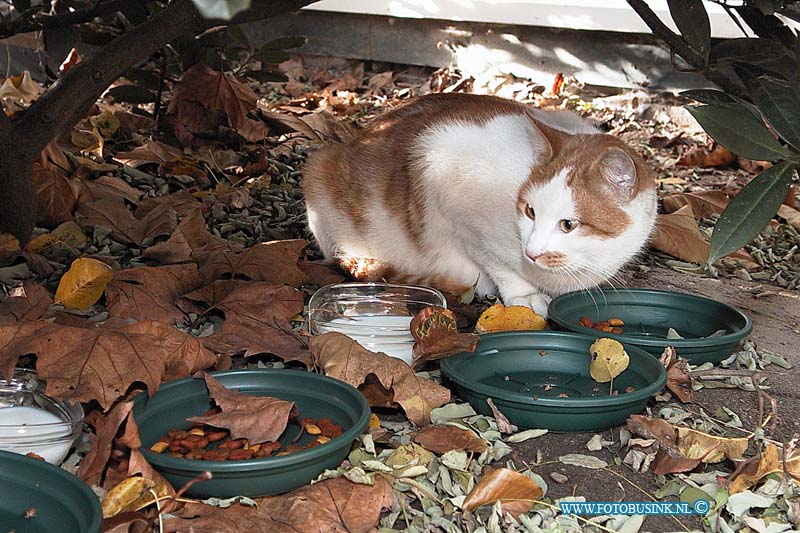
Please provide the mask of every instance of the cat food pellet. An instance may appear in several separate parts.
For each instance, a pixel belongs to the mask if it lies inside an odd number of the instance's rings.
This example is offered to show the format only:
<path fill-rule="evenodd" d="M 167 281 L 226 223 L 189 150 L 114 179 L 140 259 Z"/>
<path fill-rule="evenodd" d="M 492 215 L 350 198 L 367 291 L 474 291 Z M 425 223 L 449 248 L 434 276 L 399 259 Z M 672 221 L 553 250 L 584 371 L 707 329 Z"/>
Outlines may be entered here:
<path fill-rule="evenodd" d="M 228 436 L 228 432 L 224 431 L 210 431 L 206 436 L 210 442 L 216 442 L 221 440 L 227 437 Z"/>
<path fill-rule="evenodd" d="M 317 437 L 316 442 L 320 443 L 318 444 L 323 444 L 329 442 L 331 439 L 328 437 L 321 435 Z"/>
<path fill-rule="evenodd" d="M 624 321 L 620 319 L 616 318 L 613 318 L 608 320 L 608 324 L 615 327 L 624 326 Z"/>
<path fill-rule="evenodd" d="M 305 423 L 305 431 L 311 435 L 318 435 L 322 433 L 320 427 L 315 424 L 309 423 Z"/>
<path fill-rule="evenodd" d="M 247 449 L 253 452 L 254 453 L 258 452 L 260 450 L 261 444 L 256 444 L 249 446 Z"/>
<path fill-rule="evenodd" d="M 547 352 L 543 350 L 539 352 L 540 357 L 541 356 L 543 356 L 547 355 Z"/>
<path fill-rule="evenodd" d="M 594 324 L 592 320 L 587 317 L 584 316 L 580 318 L 579 323 L 581 326 L 592 328 Z"/>
<path fill-rule="evenodd" d="M 201 428 L 191 428 L 189 432 L 190 435 L 203 436 L 205 436 L 205 430 Z"/>
<path fill-rule="evenodd" d="M 625 389 L 626 394 L 627 393 L 631 393 L 635 391 L 636 390 L 635 387 L 630 386 Z"/>
<path fill-rule="evenodd" d="M 567 398 L 570 396 L 567 394 L 562 392 L 557 395 L 557 397 L 562 398 Z"/>
<path fill-rule="evenodd" d="M 553 387 L 549 384 L 545 384 L 543 387 L 545 391 L 550 391 L 552 388 Z"/>
<path fill-rule="evenodd" d="M 169 445 L 169 443 L 164 441 L 159 441 L 155 443 L 150 447 L 151 451 L 155 453 L 162 453 L 168 449 Z"/>

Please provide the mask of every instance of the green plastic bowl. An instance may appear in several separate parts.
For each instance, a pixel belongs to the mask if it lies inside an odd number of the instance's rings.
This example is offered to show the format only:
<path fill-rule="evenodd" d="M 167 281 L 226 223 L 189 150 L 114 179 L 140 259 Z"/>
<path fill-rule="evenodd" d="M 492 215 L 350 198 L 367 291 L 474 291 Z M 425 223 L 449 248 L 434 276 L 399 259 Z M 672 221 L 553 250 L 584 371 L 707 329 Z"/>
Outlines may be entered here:
<path fill-rule="evenodd" d="M 673 346 L 679 355 L 694 364 L 708 362 L 717 363 L 727 358 L 752 331 L 752 323 L 748 316 L 731 306 L 706 298 L 677 292 L 646 289 L 622 289 L 573 292 L 558 297 L 551 302 L 548 311 L 549 319 L 561 328 L 574 332 L 617 339 L 624 344 L 637 346 L 659 357 L 666 346 Z M 623 334 L 602 333 L 580 325 L 579 320 L 583 315 L 596 322 L 613 318 L 621 319 L 625 322 Z M 674 328 L 684 339 L 665 339 L 668 328 Z M 719 330 L 727 330 L 726 334 L 716 337 L 707 337 Z"/>
<path fill-rule="evenodd" d="M 519 331 L 482 335 L 475 353 L 464 353 L 441 361 L 441 370 L 454 383 L 457 394 L 481 414 L 492 415 L 486 400 L 490 397 L 503 414 L 515 425 L 527 428 L 540 428 L 558 431 L 594 431 L 622 425 L 630 414 L 641 413 L 650 398 L 665 386 L 666 373 L 660 361 L 641 349 L 631 346 L 624 346 L 630 358 L 630 366 L 614 380 L 613 387 L 621 393 L 609 396 L 609 383 L 598 383 L 591 378 L 589 372 L 590 355 L 589 348 L 596 338 L 572 333 L 546 331 L 528 332 Z M 635 387 L 633 392 L 623 392 L 629 387 Z"/>
<path fill-rule="evenodd" d="M 182 459 L 152 452 L 148 449 L 171 428 L 188 428 L 187 417 L 202 415 L 212 405 L 203 379 L 186 378 L 165 384 L 149 401 L 144 392 L 135 399 L 134 412 L 145 457 L 174 487 L 179 488 L 204 471 L 211 471 L 213 479 L 194 484 L 186 493 L 190 496 L 227 498 L 238 495 L 256 497 L 282 493 L 307 484 L 325 470 L 337 467 L 348 454 L 354 441 L 367 427 L 370 411 L 367 401 L 359 391 L 347 383 L 317 374 L 298 370 L 257 369 L 253 370 L 231 370 L 211 373 L 226 387 L 246 394 L 275 397 L 295 401 L 302 417 L 329 418 L 344 429 L 343 434 L 324 444 L 283 456 L 249 460 L 218 462 Z M 290 424 L 281 440 L 281 444 L 287 444 L 298 434 L 299 426 Z M 300 441 L 301 445 L 315 438 L 307 434 Z"/>
<path fill-rule="evenodd" d="M 60 468 L 42 461 L 6 451 L 0 451 L 0 531 L 4 532 L 13 530 L 17 533 L 42 533 L 63 532 L 96 533 L 100 531 L 102 520 L 102 513 L 99 499 L 82 480 Z M 23 513 L 30 508 L 35 508 L 35 516 L 27 519 L 23 518 Z"/>

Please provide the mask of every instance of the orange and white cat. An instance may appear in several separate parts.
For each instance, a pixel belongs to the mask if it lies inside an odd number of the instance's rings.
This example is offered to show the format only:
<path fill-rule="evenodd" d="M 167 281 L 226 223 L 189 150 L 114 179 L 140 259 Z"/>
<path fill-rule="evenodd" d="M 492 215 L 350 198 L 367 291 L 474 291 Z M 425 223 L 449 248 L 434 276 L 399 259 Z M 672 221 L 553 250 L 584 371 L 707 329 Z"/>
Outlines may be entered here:
<path fill-rule="evenodd" d="M 326 257 L 349 268 L 362 278 L 432 285 L 444 289 L 477 285 L 478 294 L 499 294 L 506 305 L 526 305 L 545 317 L 550 298 L 565 292 L 595 286 L 609 279 L 644 247 L 654 226 L 656 211 L 655 180 L 642 159 L 621 140 L 598 131 L 573 113 L 540 111 L 519 103 L 494 97 L 463 94 L 439 94 L 419 97 L 375 119 L 351 142 L 329 146 L 314 154 L 305 168 L 303 188 L 307 205 L 309 225 Z"/>

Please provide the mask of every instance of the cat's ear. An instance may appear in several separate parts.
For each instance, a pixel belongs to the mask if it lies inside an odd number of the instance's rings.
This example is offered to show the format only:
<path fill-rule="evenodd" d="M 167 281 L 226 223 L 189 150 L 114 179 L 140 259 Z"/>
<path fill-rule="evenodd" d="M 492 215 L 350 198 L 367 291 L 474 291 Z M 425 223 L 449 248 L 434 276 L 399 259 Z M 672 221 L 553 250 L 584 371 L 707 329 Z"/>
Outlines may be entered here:
<path fill-rule="evenodd" d="M 560 143 L 562 133 L 538 121 L 530 113 L 528 116 L 533 127 L 536 136 L 536 140 L 534 148 L 537 164 L 551 161 Z"/>
<path fill-rule="evenodd" d="M 611 185 L 616 190 L 627 198 L 632 197 L 637 184 L 637 175 L 636 166 L 632 158 L 623 150 L 619 148 L 614 147 L 607 150 L 606 154 L 602 158 L 600 164 L 604 177 Z"/>

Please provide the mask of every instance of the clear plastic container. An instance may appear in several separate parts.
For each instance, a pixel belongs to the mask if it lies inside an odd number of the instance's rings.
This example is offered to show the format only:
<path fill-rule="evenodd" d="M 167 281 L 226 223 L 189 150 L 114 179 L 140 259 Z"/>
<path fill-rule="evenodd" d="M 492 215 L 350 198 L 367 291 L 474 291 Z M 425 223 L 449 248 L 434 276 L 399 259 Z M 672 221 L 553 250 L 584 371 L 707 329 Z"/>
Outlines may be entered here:
<path fill-rule="evenodd" d="M 49 463 L 58 465 L 63 461 L 75 441 L 81 433 L 84 413 L 80 405 L 53 399 L 44 394 L 44 383 L 40 382 L 35 371 L 16 369 L 10 383 L 0 378 L 0 449 L 21 454 L 32 452 L 42 457 Z"/>
<path fill-rule="evenodd" d="M 414 315 L 421 310 L 431 306 L 446 307 L 446 299 L 440 291 L 426 287 L 399 285 L 372 282 L 368 283 L 345 283 L 329 285 L 321 288 L 309 300 L 309 330 L 314 335 L 337 331 L 349 336 L 371 351 L 382 352 L 411 364 L 414 340 L 410 332 L 410 322 Z"/>

